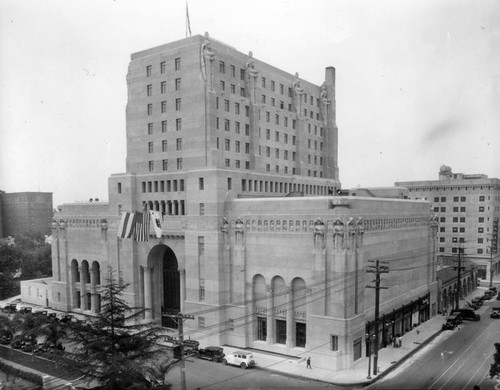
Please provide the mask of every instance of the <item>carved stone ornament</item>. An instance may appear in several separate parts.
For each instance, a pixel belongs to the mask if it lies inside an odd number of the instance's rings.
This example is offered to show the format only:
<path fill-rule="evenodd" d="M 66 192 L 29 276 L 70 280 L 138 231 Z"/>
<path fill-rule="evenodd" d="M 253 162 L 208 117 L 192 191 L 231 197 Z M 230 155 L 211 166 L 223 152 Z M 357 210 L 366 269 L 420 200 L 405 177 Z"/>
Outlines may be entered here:
<path fill-rule="evenodd" d="M 101 224 L 100 226 L 102 230 L 106 231 L 108 229 L 108 225 L 107 220 L 108 219 L 105 218 L 101 219 Z"/>
<path fill-rule="evenodd" d="M 62 219 L 60 219 L 59 222 L 59 228 L 62 230 L 64 230 L 66 226 L 65 221 Z"/>
<path fill-rule="evenodd" d="M 51 223 L 51 228 L 54 230 L 58 229 L 57 228 L 57 222 L 54 218 Z"/>
<path fill-rule="evenodd" d="M 319 250 L 324 248 L 325 244 L 325 232 L 326 228 L 324 222 L 319 218 L 315 221 L 314 226 L 314 246 L 316 250 Z"/>

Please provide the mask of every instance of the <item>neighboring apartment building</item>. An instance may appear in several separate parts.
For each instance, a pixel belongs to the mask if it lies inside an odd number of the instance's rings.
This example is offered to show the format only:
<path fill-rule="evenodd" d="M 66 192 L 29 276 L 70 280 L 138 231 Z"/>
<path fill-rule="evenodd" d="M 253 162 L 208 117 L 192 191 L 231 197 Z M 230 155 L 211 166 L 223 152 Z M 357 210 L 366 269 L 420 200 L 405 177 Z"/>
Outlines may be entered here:
<path fill-rule="evenodd" d="M 0 194 L 1 202 L 1 216 L 0 220 L 2 224 L 2 237 L 12 236 L 19 233 L 29 232 L 40 233 L 46 235 L 51 235 L 51 223 L 53 215 L 53 210 L 52 193 L 48 192 L 29 192 L 7 193 L 3 192 Z"/>
<path fill-rule="evenodd" d="M 400 182 L 395 183 L 396 186 L 409 188 L 410 199 L 424 199 L 430 201 L 432 212 L 439 218 L 438 247 L 438 259 L 442 265 L 449 265 L 455 262 L 458 256 L 459 248 L 463 247 L 463 257 L 472 261 L 477 265 L 479 278 L 489 280 L 491 276 L 500 273 L 500 255 L 498 251 L 498 227 L 500 215 L 500 180 L 483 174 L 473 174 L 453 173 L 450 167 L 443 165 L 439 172 L 439 180 Z"/>
<path fill-rule="evenodd" d="M 378 332 L 386 336 L 400 334 L 437 313 L 436 260 L 434 256 L 436 222 L 432 218 L 427 202 L 397 199 L 333 196 L 340 188 L 337 161 L 338 152 L 335 101 L 335 70 L 326 67 L 324 85 L 314 85 L 207 36 L 195 36 L 133 54 L 128 72 L 127 137 L 127 172 L 109 178 L 109 203 L 62 204 L 53 224 L 53 277 L 49 304 L 56 309 L 92 314 L 100 309 L 100 291 L 108 265 L 115 269 L 123 282 L 130 284 L 125 297 L 134 306 L 150 309 L 143 320 L 177 327 L 165 313 L 190 313 L 195 319 L 184 322 L 184 334 L 206 344 L 226 344 L 298 356 L 311 355 L 317 366 L 334 371 L 349 367 L 365 353 L 365 334 Z M 150 233 L 147 241 L 116 238 L 122 212 L 155 210 L 164 215 L 160 239 Z M 383 277 L 380 313 L 390 322 L 374 324 L 374 293 L 367 287 L 374 275 L 366 272 L 370 260 L 388 260 L 390 272 Z M 26 291 L 22 299 L 31 299 Z"/>

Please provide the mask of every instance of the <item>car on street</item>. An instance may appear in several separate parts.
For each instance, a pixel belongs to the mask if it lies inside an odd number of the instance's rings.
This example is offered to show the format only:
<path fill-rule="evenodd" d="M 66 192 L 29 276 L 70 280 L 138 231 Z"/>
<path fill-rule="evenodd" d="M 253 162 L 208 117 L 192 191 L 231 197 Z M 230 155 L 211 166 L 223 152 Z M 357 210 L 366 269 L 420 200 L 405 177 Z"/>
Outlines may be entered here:
<path fill-rule="evenodd" d="M 244 369 L 255 366 L 255 362 L 252 353 L 241 351 L 236 351 L 227 355 L 223 358 L 223 362 L 226 366 L 228 364 L 238 366 Z"/>
<path fill-rule="evenodd" d="M 473 309 L 467 308 L 463 308 L 459 310 L 460 313 L 462 318 L 466 320 L 479 321 L 480 319 L 480 315 L 476 313 Z"/>
<path fill-rule="evenodd" d="M 32 313 L 32 307 L 28 306 L 22 306 L 18 309 L 18 313 L 23 314 L 27 314 Z"/>
<path fill-rule="evenodd" d="M 456 317 L 456 321 L 457 325 L 461 324 L 463 322 L 463 318 L 461 313 L 460 310 L 455 310 L 450 313 L 451 316 L 455 316 Z"/>
<path fill-rule="evenodd" d="M 483 305 L 483 300 L 482 302 L 481 298 L 477 297 L 472 299 L 471 304 L 474 307 L 476 307 L 476 310 Z"/>
<path fill-rule="evenodd" d="M 223 348 L 222 347 L 214 346 L 207 346 L 209 347 L 198 349 L 195 353 L 195 355 L 199 358 L 201 358 L 211 360 L 215 362 L 222 362 L 222 361 L 225 356 L 223 352 Z"/>
<path fill-rule="evenodd" d="M 491 312 L 490 315 L 491 318 L 500 318 L 500 307 L 493 307 Z"/>
<path fill-rule="evenodd" d="M 442 326 L 442 330 L 453 330 L 458 325 L 456 316 L 452 315 L 451 315 L 447 317 L 445 322 Z"/>

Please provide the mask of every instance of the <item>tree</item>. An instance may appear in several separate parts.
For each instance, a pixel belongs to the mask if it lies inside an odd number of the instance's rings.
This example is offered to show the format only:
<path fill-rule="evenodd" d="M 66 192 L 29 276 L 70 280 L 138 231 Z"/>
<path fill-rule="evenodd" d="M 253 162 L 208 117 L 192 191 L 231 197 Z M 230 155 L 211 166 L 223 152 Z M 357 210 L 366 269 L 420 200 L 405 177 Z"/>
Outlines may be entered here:
<path fill-rule="evenodd" d="M 121 296 L 129 285 L 120 285 L 114 277 L 113 270 L 109 267 L 105 283 L 101 289 L 101 309 L 94 321 L 72 322 L 70 326 L 68 338 L 75 343 L 71 351 L 62 353 L 58 361 L 76 370 L 89 381 L 96 381 L 101 384 L 100 389 L 145 389 L 152 388 L 150 371 L 153 366 L 151 362 L 165 356 L 165 348 L 158 343 L 163 337 L 161 333 L 161 328 L 141 323 L 145 309 L 131 308 Z"/>
<path fill-rule="evenodd" d="M 14 276 L 19 269 L 20 268 L 21 260 L 20 254 L 17 248 L 6 240 L 2 240 L 0 243 L 0 300 L 2 300 L 13 296 L 19 294 L 19 284 L 14 280 Z"/>
<path fill-rule="evenodd" d="M 50 276 L 52 275 L 51 246 L 45 242 L 45 236 L 38 233 L 23 233 L 15 235 L 14 240 L 15 246 L 18 252 L 22 270 L 21 279 L 25 280 Z"/>
<path fill-rule="evenodd" d="M 494 361 L 491 365 L 489 375 L 490 373 L 490 378 L 500 375 L 500 343 L 495 343 L 494 346 L 496 351 L 495 352 L 493 356 L 494 360 Z"/>

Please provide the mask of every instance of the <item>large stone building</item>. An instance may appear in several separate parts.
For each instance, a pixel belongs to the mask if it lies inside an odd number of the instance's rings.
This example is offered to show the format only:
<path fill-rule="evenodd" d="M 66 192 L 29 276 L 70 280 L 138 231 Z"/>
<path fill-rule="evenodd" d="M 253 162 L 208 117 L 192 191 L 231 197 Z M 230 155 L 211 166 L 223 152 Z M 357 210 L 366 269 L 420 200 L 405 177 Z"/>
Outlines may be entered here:
<path fill-rule="evenodd" d="M 324 85 L 317 86 L 208 37 L 196 36 L 133 54 L 128 72 L 127 137 L 127 172 L 109 177 L 109 203 L 63 204 L 53 223 L 53 270 L 50 305 L 57 309 L 93 315 L 100 307 L 99 287 L 103 282 L 105 269 L 111 265 L 124 283 L 130 283 L 125 296 L 133 306 L 150 308 L 144 319 L 172 327 L 177 326 L 163 313 L 189 312 L 195 319 L 184 322 L 185 335 L 206 344 L 233 345 L 298 356 L 313 356 L 316 366 L 336 370 L 349 367 L 364 354 L 365 334 L 379 332 L 382 346 L 390 336 L 401 334 L 436 313 L 435 224 L 426 201 L 334 196 L 340 188 L 337 161 L 337 130 L 335 118 L 335 69 L 326 68 Z M 116 238 L 121 214 L 146 208 L 164 214 L 160 239 L 151 234 L 147 242 Z M 366 272 L 370 260 L 387 260 L 390 272 L 383 275 L 380 313 L 384 320 L 374 324 L 374 289 L 367 289 L 374 275 Z M 22 299 L 30 300 L 24 290 Z"/>
<path fill-rule="evenodd" d="M 456 262 L 460 248 L 462 248 L 463 257 L 472 261 L 477 265 L 479 278 L 489 280 L 500 271 L 500 255 L 498 251 L 498 229 L 500 214 L 500 180 L 496 178 L 489 178 L 484 174 L 473 174 L 453 173 L 450 167 L 444 165 L 440 168 L 438 180 L 398 182 L 394 185 L 409 188 L 409 199 L 424 199 L 429 201 L 433 212 L 439 218 L 438 245 L 438 257 L 440 265 L 451 265 Z"/>
<path fill-rule="evenodd" d="M 7 193 L 0 190 L 0 223 L 2 224 L 1 237 L 15 236 L 15 234 L 31 232 L 47 235 L 51 235 L 51 223 L 53 215 L 53 210 L 52 193 L 48 192 L 25 192 Z"/>

